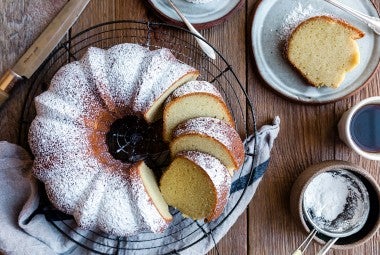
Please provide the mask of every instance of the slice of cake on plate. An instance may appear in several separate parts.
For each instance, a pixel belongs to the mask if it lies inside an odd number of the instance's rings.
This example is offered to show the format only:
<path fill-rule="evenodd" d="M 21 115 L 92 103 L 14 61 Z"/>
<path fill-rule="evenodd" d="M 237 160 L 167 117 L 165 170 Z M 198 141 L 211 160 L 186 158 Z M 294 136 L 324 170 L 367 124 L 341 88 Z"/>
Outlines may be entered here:
<path fill-rule="evenodd" d="M 286 51 L 286 56 L 289 61 L 302 76 L 312 85 L 316 87 L 327 86 L 327 87 L 338 88 L 345 78 L 346 73 L 354 69 L 360 63 L 360 54 L 358 45 L 356 41 L 364 36 L 363 32 L 344 21 L 327 16 L 315 16 L 304 21 L 295 28 L 291 34 L 288 41 Z"/>

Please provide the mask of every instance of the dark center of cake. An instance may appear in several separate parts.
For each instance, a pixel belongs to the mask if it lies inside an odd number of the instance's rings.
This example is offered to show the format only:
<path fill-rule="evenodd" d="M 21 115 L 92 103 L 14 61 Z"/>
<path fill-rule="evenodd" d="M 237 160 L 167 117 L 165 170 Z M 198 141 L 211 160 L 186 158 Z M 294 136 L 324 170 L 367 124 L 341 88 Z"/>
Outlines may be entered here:
<path fill-rule="evenodd" d="M 168 146 L 162 139 L 162 121 L 158 121 L 152 124 L 148 124 L 145 120 L 136 116 L 126 116 L 125 118 L 119 119 L 114 122 L 106 136 L 108 148 L 110 153 L 114 158 L 126 163 L 134 163 L 143 159 L 149 167 L 156 168 L 165 165 L 166 161 L 168 158 Z"/>

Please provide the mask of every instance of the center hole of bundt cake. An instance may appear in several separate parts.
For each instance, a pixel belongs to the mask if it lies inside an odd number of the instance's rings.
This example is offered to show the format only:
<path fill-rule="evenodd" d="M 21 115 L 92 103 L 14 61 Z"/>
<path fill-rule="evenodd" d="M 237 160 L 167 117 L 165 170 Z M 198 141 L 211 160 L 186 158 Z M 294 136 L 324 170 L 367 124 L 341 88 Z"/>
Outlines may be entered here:
<path fill-rule="evenodd" d="M 111 126 L 110 130 L 106 136 L 108 148 L 110 153 L 114 158 L 126 163 L 134 163 L 141 160 L 145 160 L 146 164 L 151 167 L 158 167 L 166 163 L 168 156 L 168 146 L 162 139 L 162 121 L 158 121 L 152 124 L 148 124 L 145 120 L 136 116 L 127 116 L 123 118 L 116 120 Z"/>

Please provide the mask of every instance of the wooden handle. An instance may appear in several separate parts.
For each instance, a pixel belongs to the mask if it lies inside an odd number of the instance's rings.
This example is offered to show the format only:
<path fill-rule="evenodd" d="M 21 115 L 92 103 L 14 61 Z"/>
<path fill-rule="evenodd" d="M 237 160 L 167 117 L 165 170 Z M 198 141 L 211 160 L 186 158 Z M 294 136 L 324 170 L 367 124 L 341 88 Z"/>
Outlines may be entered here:
<path fill-rule="evenodd" d="M 21 79 L 23 78 L 11 70 L 8 70 L 0 79 L 0 90 L 7 93 L 8 92 L 10 91 L 16 82 L 16 81 Z"/>
<path fill-rule="evenodd" d="M 5 92 L 1 90 L 0 91 L 0 106 L 8 99 L 9 95 Z"/>
<path fill-rule="evenodd" d="M 8 70 L 0 79 L 0 105 L 1 105 L 7 100 L 9 96 L 8 94 L 9 92 L 17 81 L 23 78 L 11 70 Z"/>

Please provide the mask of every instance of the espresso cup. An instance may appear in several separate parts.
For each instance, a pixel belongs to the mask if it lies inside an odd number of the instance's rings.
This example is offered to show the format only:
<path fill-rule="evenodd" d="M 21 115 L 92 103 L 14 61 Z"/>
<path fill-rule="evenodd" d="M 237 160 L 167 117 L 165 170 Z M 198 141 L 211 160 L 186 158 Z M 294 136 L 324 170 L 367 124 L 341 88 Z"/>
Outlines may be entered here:
<path fill-rule="evenodd" d="M 338 124 L 339 137 L 347 146 L 351 148 L 360 155 L 371 160 L 380 160 L 380 96 L 376 96 L 365 99 L 354 106 L 343 114 Z"/>

